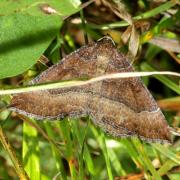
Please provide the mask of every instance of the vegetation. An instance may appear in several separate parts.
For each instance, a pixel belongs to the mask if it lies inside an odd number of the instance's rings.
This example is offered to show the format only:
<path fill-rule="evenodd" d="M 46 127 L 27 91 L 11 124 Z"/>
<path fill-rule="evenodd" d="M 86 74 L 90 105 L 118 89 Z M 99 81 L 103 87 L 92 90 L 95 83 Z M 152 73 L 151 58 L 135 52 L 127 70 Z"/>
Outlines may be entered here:
<path fill-rule="evenodd" d="M 0 37 L 1 41 L 0 46 L 0 90 L 5 89 L 21 87 L 49 66 L 56 63 L 64 56 L 84 45 L 86 41 L 94 41 L 100 38 L 104 35 L 109 34 L 115 41 L 119 50 L 128 56 L 137 71 L 172 71 L 177 72 L 180 61 L 180 45 L 178 36 L 180 32 L 180 21 L 179 1 L 155 0 L 151 1 L 145 0 L 138 0 L 134 1 L 126 0 L 91 0 L 87 1 L 73 0 L 47 0 L 41 1 L 31 0 L 25 1 L 21 0 L 17 1 L 0 0 Z M 180 138 L 174 136 L 172 145 L 153 143 L 145 143 L 136 138 L 128 139 L 117 139 L 107 135 L 98 128 L 94 126 L 88 117 L 77 120 L 73 119 L 66 119 L 62 121 L 38 121 L 13 113 L 6 108 L 10 102 L 11 94 L 0 96 L 0 139 L 2 146 L 0 146 L 0 179 L 30 179 L 34 180 L 59 179 L 64 180 L 69 179 L 76 180 L 91 179 L 96 180 L 111 179 L 158 179 L 156 180 L 167 179 L 176 180 L 180 179 L 180 171 L 179 167 L 180 163 Z M 172 76 L 157 75 L 152 77 L 142 77 L 143 80 L 157 101 L 163 111 L 170 126 L 178 128 L 180 120 L 180 89 L 178 85 L 179 78 Z"/>

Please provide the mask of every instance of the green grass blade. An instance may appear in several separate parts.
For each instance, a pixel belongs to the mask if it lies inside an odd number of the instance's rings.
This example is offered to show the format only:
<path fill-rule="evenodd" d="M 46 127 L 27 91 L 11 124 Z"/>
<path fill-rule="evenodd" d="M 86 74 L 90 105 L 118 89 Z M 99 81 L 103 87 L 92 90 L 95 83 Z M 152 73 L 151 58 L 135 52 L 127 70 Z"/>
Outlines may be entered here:
<path fill-rule="evenodd" d="M 58 152 L 57 153 L 57 148 L 54 148 L 56 147 L 52 144 L 50 144 L 51 146 L 53 158 L 55 159 L 55 163 L 56 165 L 57 171 L 61 173 L 62 174 L 58 177 L 62 180 L 66 180 L 67 179 L 66 176 L 64 168 L 62 162 L 62 160 Z M 51 139 L 55 139 L 56 138 L 52 128 L 50 122 L 44 122 L 44 125 L 47 133 Z"/>
<path fill-rule="evenodd" d="M 85 178 L 84 175 L 83 160 L 83 153 L 82 148 L 83 150 L 83 144 L 84 134 L 85 134 L 82 130 L 82 128 L 80 131 L 79 126 L 79 121 L 78 123 L 77 119 L 73 119 L 69 122 L 71 123 L 72 132 L 73 140 L 79 142 L 74 144 L 77 144 L 75 145 L 76 153 L 78 157 L 78 166 L 79 164 L 78 173 L 78 178 L 79 180 L 83 180 Z"/>
<path fill-rule="evenodd" d="M 22 153 L 23 159 L 23 163 L 26 171 L 31 180 L 40 180 L 40 160 L 39 151 L 38 138 L 38 134 L 36 129 L 25 122 L 23 124 L 23 148 Z"/>
<path fill-rule="evenodd" d="M 180 94 L 180 87 L 171 80 L 168 78 L 162 75 L 154 75 L 154 77 L 164 84 L 164 85 L 168 87 L 172 90 L 178 94 Z M 152 67 L 148 64 L 146 63 L 142 63 L 141 65 L 141 69 L 144 71 L 158 71 Z"/>
<path fill-rule="evenodd" d="M 145 165 L 144 169 L 148 169 L 151 173 L 152 175 L 152 179 L 160 180 L 162 179 L 158 172 L 156 170 L 152 163 L 152 161 L 150 160 L 144 147 L 141 143 L 139 139 L 135 139 L 133 140 L 133 144 L 134 144 L 136 148 L 139 153 L 139 155 L 144 162 L 144 167 Z"/>
<path fill-rule="evenodd" d="M 141 167 L 143 162 L 142 161 L 138 155 L 138 153 L 136 149 L 136 147 L 135 149 L 132 143 L 131 143 L 129 139 L 125 139 L 125 138 L 121 140 L 121 142 L 124 146 L 125 144 L 126 149 L 128 153 L 131 157 L 132 161 L 133 160 L 137 167 Z"/>
<path fill-rule="evenodd" d="M 80 150 L 79 154 L 81 158 L 81 162 L 82 160 L 82 156 L 85 162 L 86 167 L 87 165 L 88 172 L 89 172 L 91 177 L 93 177 L 96 173 L 96 171 L 94 165 L 93 160 L 89 151 L 87 144 L 85 143 L 85 139 L 87 128 L 89 127 L 89 123 L 86 124 L 88 125 L 84 128 L 81 128 L 79 124 L 78 119 L 77 121 L 73 121 L 71 122 L 74 133 L 77 138 L 78 142 L 80 146 L 81 152 Z M 82 167 L 82 164 L 81 165 Z"/>
<path fill-rule="evenodd" d="M 178 164 L 180 164 L 180 155 L 176 154 L 171 150 L 169 148 L 162 146 L 164 145 L 158 144 L 153 144 L 153 147 L 166 157 L 170 159 Z"/>
<path fill-rule="evenodd" d="M 111 163 L 113 166 L 115 170 L 118 175 L 122 176 L 126 175 L 126 173 L 121 164 L 119 160 L 118 159 L 116 152 L 115 153 L 114 149 L 110 148 L 108 148 L 109 160 L 110 158 Z"/>
<path fill-rule="evenodd" d="M 154 16 L 160 13 L 169 9 L 175 5 L 176 5 L 176 2 L 174 1 L 169 1 L 155 8 L 140 15 L 135 17 L 134 19 L 138 20 L 141 19 L 146 19 Z"/>
<path fill-rule="evenodd" d="M 135 17 L 132 18 L 135 20 L 146 19 L 154 16 L 162 12 L 167 10 L 172 7 L 176 5 L 176 2 L 170 1 L 168 1 L 168 2 L 161 5 L 153 9 Z M 87 27 L 94 29 L 101 29 L 103 30 L 115 28 L 124 27 L 129 25 L 129 23 L 125 21 L 122 21 L 118 22 L 112 23 L 100 25 L 92 24 L 87 24 Z"/>
<path fill-rule="evenodd" d="M 109 156 L 106 145 L 104 133 L 102 132 L 100 132 L 100 136 L 98 133 L 96 129 L 94 128 L 96 127 L 91 126 L 92 128 L 93 133 L 97 140 L 101 148 L 105 159 L 107 171 L 108 177 L 109 180 L 113 180 L 113 178 L 111 166 L 109 158 Z"/>
<path fill-rule="evenodd" d="M 59 122 L 59 129 L 61 130 L 65 144 L 65 155 L 69 165 L 71 177 L 72 180 L 76 180 L 77 174 L 75 166 L 74 151 L 73 146 L 73 142 L 71 138 L 71 132 L 70 125 L 67 119 L 63 119 L 65 120 Z"/>
<path fill-rule="evenodd" d="M 161 176 L 167 174 L 169 170 L 170 170 L 174 167 L 178 166 L 178 164 L 171 160 L 167 160 L 161 167 L 158 171 L 158 172 Z"/>

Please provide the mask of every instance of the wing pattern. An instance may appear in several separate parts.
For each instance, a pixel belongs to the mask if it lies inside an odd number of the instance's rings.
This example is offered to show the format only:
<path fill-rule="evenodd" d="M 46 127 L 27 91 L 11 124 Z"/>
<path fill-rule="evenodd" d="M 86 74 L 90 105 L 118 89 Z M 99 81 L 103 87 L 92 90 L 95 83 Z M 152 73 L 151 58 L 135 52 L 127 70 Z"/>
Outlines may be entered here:
<path fill-rule="evenodd" d="M 163 142 L 166 141 L 170 141 L 170 132 L 169 127 L 161 111 L 158 107 L 157 104 L 147 89 L 139 78 L 135 77 L 131 78 L 106 80 L 78 87 L 58 89 L 54 90 L 47 90 L 25 93 L 14 95 L 11 104 L 11 110 L 15 111 L 22 114 L 39 119 L 62 119 L 65 117 L 79 117 L 89 115 L 95 124 L 111 135 L 118 137 L 127 136 L 137 136 L 144 140 L 157 141 Z M 109 37 L 105 37 L 96 42 L 83 47 L 67 56 L 57 64 L 51 67 L 30 82 L 30 84 L 46 83 L 49 82 L 63 80 L 67 80 L 75 78 L 86 77 L 92 78 L 100 75 L 118 72 L 130 72 L 134 70 L 126 58 L 116 49 L 111 38 Z"/>

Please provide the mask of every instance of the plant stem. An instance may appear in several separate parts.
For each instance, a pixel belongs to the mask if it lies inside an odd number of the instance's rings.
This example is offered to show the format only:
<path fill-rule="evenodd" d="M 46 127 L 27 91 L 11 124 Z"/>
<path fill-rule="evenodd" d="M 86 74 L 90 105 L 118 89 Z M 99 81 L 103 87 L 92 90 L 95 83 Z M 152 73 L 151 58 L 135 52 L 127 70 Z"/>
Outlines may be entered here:
<path fill-rule="evenodd" d="M 160 6 L 157 7 L 142 14 L 137 16 L 133 17 L 133 20 L 136 20 L 147 19 L 156 15 L 162 12 L 167 10 L 172 7 L 176 5 L 177 1 L 169 1 L 165 3 Z M 88 27 L 94 29 L 101 29 L 103 30 L 115 28 L 124 27 L 129 25 L 129 23 L 125 21 L 121 21 L 117 22 L 108 24 L 99 25 L 93 24 L 87 24 Z"/>
<path fill-rule="evenodd" d="M 24 86 L 20 88 L 16 88 L 12 89 L 2 90 L 0 88 L 0 95 L 13 94 L 29 92 L 33 91 L 44 90 L 49 90 L 51 89 L 75 87 L 89 84 L 104 80 L 109 79 L 125 78 L 136 77 L 146 76 L 159 75 L 171 75 L 175 76 L 180 77 L 180 73 L 173 72 L 167 71 L 155 71 L 151 72 L 128 72 L 116 73 L 108 74 L 100 76 L 84 81 L 80 80 L 68 81 L 64 81 L 52 83 L 46 84 L 39 84 L 31 86 Z"/>
<path fill-rule="evenodd" d="M 21 162 L 17 159 L 16 155 L 13 148 L 8 141 L 6 136 L 5 135 L 1 126 L 0 127 L 0 140 L 4 148 L 7 152 L 12 161 L 12 162 L 14 165 L 15 170 L 20 179 L 21 180 L 29 180 L 29 178 L 26 173 L 22 166 Z"/>

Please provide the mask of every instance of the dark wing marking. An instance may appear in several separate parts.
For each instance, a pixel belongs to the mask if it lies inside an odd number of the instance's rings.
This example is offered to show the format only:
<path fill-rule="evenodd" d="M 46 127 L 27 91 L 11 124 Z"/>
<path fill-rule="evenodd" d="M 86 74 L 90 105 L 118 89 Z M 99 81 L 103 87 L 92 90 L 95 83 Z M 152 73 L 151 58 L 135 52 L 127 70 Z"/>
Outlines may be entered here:
<path fill-rule="evenodd" d="M 120 129 L 124 129 L 134 135 L 136 135 L 143 139 L 149 139 L 149 137 L 153 140 L 160 140 L 158 141 L 166 140 L 170 140 L 170 134 L 169 127 L 163 115 L 154 99 L 142 82 L 140 78 L 135 77 L 133 78 L 128 78 L 108 80 L 103 80 L 100 91 L 100 100 L 98 105 L 97 116 L 98 123 L 102 126 L 104 126 L 103 118 L 104 120 L 105 118 L 109 125 L 112 124 L 112 129 L 109 128 L 109 133 L 113 135 L 116 128 L 116 132 Z M 118 72 L 132 72 L 133 70 L 127 59 L 120 54 L 117 49 L 112 47 L 110 51 L 112 55 L 105 72 L 106 74 Z M 103 97 L 110 102 L 102 101 Z M 113 125 L 116 124 L 116 127 Z"/>
<path fill-rule="evenodd" d="M 110 80 L 106 80 L 85 86 L 52 90 L 24 93 L 14 96 L 11 103 L 11 109 L 25 115 L 39 119 L 54 119 L 68 117 L 77 117 L 85 115 L 90 115 L 96 125 L 97 125 L 113 136 L 131 136 L 136 135 L 143 139 L 147 140 L 151 139 L 152 141 L 159 140 L 159 141 L 170 140 L 170 135 L 169 128 L 162 113 L 151 95 L 138 77 L 131 78 Z M 112 41 L 110 38 L 106 37 L 94 44 L 92 44 L 83 47 L 64 58 L 60 63 L 53 66 L 31 81 L 30 84 L 33 84 L 49 82 L 61 80 L 67 80 L 80 77 L 93 77 L 105 74 L 119 72 L 131 72 L 133 69 L 126 58 L 123 57 L 114 46 Z"/>
<path fill-rule="evenodd" d="M 23 93 L 14 97 L 12 100 L 11 105 L 11 109 L 22 114 L 39 119 L 55 119 L 69 117 L 78 117 L 82 116 L 87 115 L 87 102 L 88 94 L 84 93 L 70 92 L 63 93 L 53 96 L 55 95 L 50 94 L 46 91 L 37 91 L 39 92 L 35 92 Z"/>

